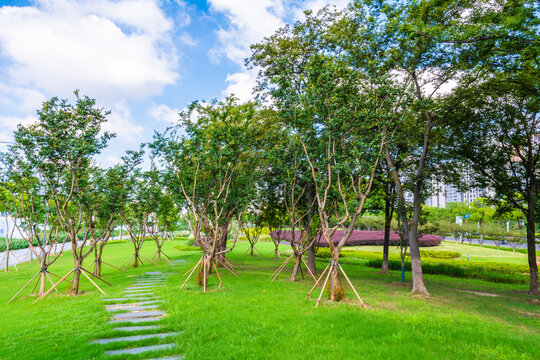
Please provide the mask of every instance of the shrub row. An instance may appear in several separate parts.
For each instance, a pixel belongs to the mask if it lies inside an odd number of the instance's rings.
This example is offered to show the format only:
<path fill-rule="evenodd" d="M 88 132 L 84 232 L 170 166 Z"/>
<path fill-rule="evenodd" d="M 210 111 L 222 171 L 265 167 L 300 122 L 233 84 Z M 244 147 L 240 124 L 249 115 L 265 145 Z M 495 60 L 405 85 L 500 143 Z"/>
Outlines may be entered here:
<path fill-rule="evenodd" d="M 12 244 L 11 242 L 10 250 L 16 250 L 28 248 L 29 246 L 27 241 L 23 239 L 13 239 Z M 6 250 L 6 239 L 4 238 L 0 238 L 0 252 L 2 252 Z M 37 240 L 34 239 L 33 244 L 35 246 L 37 246 Z"/>
<path fill-rule="evenodd" d="M 443 259 L 424 257 L 422 259 L 422 268 L 424 273 L 431 274 L 447 275 L 452 277 L 481 279 L 492 282 L 503 283 L 525 284 L 529 282 L 529 270 L 527 265 L 508 264 L 500 263 L 481 263 L 455 259 Z M 382 254 L 373 252 L 350 250 L 346 249 L 341 251 L 340 256 L 344 262 L 353 262 L 357 259 L 367 260 L 367 265 L 371 267 L 378 268 L 382 267 Z M 394 255 L 390 255 L 389 260 L 389 269 L 394 270 L 401 270 L 401 260 L 399 256 Z M 330 258 L 330 253 L 328 249 L 319 249 L 316 256 L 322 258 Z M 411 266 L 410 259 L 407 257 L 405 263 L 405 269 L 410 272 Z"/>
<path fill-rule="evenodd" d="M 444 260 L 440 259 L 434 260 L 428 258 L 422 260 L 422 267 L 423 273 L 444 275 L 461 278 L 481 279 L 487 281 L 498 283 L 503 283 L 526 284 L 529 280 L 528 267 L 520 265 L 491 263 L 474 263 L 458 260 Z M 389 269 L 394 270 L 401 270 L 401 260 L 391 259 L 389 262 Z M 366 262 L 369 267 L 380 268 L 382 264 L 382 259 L 373 259 Z M 410 261 L 405 261 L 405 269 L 410 272 L 411 266 Z"/>
<path fill-rule="evenodd" d="M 354 230 L 346 242 L 346 246 L 382 245 L 384 244 L 384 231 L 364 231 Z M 273 231 L 269 234 L 274 238 L 279 237 L 287 241 L 292 241 L 294 236 L 294 241 L 299 241 L 301 233 L 297 229 L 293 232 L 289 230 L 284 230 L 280 232 Z M 424 247 L 437 246 L 441 244 L 441 237 L 429 234 L 425 234 L 419 238 L 419 245 Z M 344 235 L 344 230 L 337 230 L 332 237 L 332 241 L 335 245 L 340 242 Z M 390 234 L 390 245 L 398 245 L 400 241 L 399 233 L 391 231 Z M 320 247 L 328 247 L 328 243 L 320 233 L 316 239 Z"/>
<path fill-rule="evenodd" d="M 424 258 L 446 259 L 453 259 L 461 257 L 461 253 L 453 251 L 446 251 L 444 250 L 440 251 L 424 250 L 420 250 L 421 257 Z"/>

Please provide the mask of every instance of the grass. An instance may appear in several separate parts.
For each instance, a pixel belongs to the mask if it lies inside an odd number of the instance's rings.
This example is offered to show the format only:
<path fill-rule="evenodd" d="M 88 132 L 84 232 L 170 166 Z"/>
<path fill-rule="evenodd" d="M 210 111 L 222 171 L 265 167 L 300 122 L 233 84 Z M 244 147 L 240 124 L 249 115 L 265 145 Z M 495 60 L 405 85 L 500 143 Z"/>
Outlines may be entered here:
<path fill-rule="evenodd" d="M 483 247 L 473 246 L 466 244 L 456 244 L 455 242 L 447 241 L 443 241 L 440 246 L 435 247 L 423 248 L 422 249 L 438 251 L 453 251 L 461 253 L 460 259 L 465 260 L 469 257 L 469 261 L 476 262 L 492 262 L 499 263 L 522 264 L 527 265 L 527 255 L 520 252 L 512 252 Z M 382 246 L 358 246 L 359 250 L 366 251 L 370 251 L 378 253 L 382 253 Z M 391 246 L 389 252 L 398 256 L 399 256 L 399 247 L 395 246 Z M 350 249 L 355 249 L 355 247 L 350 247 Z"/>
<path fill-rule="evenodd" d="M 133 282 L 133 277 L 147 271 L 172 271 L 166 286 L 158 291 L 165 300 L 163 307 L 170 315 L 163 321 L 166 330 L 181 332 L 175 339 L 179 347 L 173 351 L 161 351 L 156 356 L 180 353 L 191 359 L 427 359 L 437 358 L 454 359 L 539 359 L 540 355 L 537 339 L 540 334 L 540 300 L 524 293 L 528 287 L 523 285 L 494 284 L 478 280 L 458 279 L 437 275 L 425 275 L 426 284 L 431 294 L 429 298 L 410 296 L 410 273 L 406 283 L 399 282 L 399 273 L 382 274 L 361 264 L 343 264 L 345 269 L 369 308 L 364 310 L 353 303 L 351 290 L 346 291 L 347 300 L 337 304 L 325 302 L 318 308 L 314 308 L 315 300 L 303 300 L 313 282 L 309 280 L 293 283 L 287 281 L 290 267 L 273 283 L 268 277 L 279 264 L 275 259 L 242 255 L 249 244 L 241 242 L 229 257 L 239 265 L 240 277 L 235 277 L 224 269 L 220 271 L 226 288 L 218 288 L 216 276 L 210 277 L 210 291 L 204 295 L 192 280 L 183 291 L 178 290 L 186 270 L 193 266 L 200 256 L 199 252 L 174 250 L 174 246 L 184 244 L 180 241 L 166 242 L 164 251 L 173 258 L 187 260 L 178 266 L 163 265 L 146 265 L 125 273 L 108 268 L 104 269 L 104 277 L 115 286 L 103 288 L 113 298 Z M 76 297 L 55 294 L 34 305 L 30 304 L 35 298 L 27 295 L 2 308 L 0 347 L 0 359 L 101 359 L 104 349 L 120 348 L 129 344 L 117 344 L 106 347 L 87 344 L 92 339 L 120 336 L 105 322 L 109 316 L 104 309 L 99 292 L 84 280 L 80 288 L 88 292 Z M 37 269 L 37 264 L 23 264 L 19 273 L 0 273 L 0 303 L 5 304 Z M 105 260 L 117 265 L 130 256 L 130 243 L 116 243 L 106 246 Z M 61 275 L 71 268 L 71 256 L 67 252 L 51 270 Z M 272 243 L 260 243 L 255 246 L 264 254 L 273 249 Z M 156 248 L 151 241 L 143 245 L 143 256 L 149 255 Z M 474 291 L 498 296 L 482 296 Z M 318 263 L 319 272 L 326 265 Z"/>

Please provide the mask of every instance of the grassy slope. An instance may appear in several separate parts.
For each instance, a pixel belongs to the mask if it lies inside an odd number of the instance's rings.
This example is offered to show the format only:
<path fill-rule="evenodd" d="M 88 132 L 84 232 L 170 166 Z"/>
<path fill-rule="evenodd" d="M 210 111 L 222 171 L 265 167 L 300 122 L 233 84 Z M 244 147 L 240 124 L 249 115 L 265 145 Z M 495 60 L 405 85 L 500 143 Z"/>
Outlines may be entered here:
<path fill-rule="evenodd" d="M 216 289 L 217 279 L 211 276 L 211 292 L 204 295 L 192 281 L 185 291 L 178 291 L 184 272 L 198 260 L 199 253 L 172 250 L 174 243 L 168 243 L 166 252 L 176 258 L 185 258 L 186 262 L 177 267 L 148 265 L 137 269 L 130 269 L 128 274 L 105 268 L 105 277 L 116 285 L 104 288 L 110 296 L 118 295 L 124 287 L 132 283 L 133 275 L 156 269 L 164 271 L 174 270 L 166 288 L 161 291 L 166 301 L 163 307 L 171 314 L 165 321 L 166 329 L 183 332 L 176 338 L 180 352 L 188 359 L 399 359 L 446 358 L 534 359 L 540 358 L 537 340 L 540 333 L 540 302 L 523 293 L 527 286 L 493 284 L 476 280 L 457 279 L 441 276 L 426 276 L 426 282 L 432 296 L 426 299 L 410 296 L 410 273 L 405 284 L 398 282 L 399 274 L 384 275 L 361 265 L 343 265 L 370 309 L 362 309 L 352 304 L 325 304 L 315 310 L 313 300 L 303 300 L 312 282 L 289 283 L 284 275 L 272 284 L 268 277 L 278 264 L 274 259 L 242 256 L 247 244 L 242 242 L 230 257 L 240 265 L 241 276 L 237 278 L 221 270 L 226 289 Z M 3 308 L 0 324 L 3 335 L 0 339 L 0 359 L 97 359 L 102 357 L 103 347 L 87 344 L 89 340 L 116 335 L 111 326 L 103 324 L 108 318 L 101 301 L 102 296 L 85 281 L 81 287 L 89 292 L 79 297 L 51 296 L 32 306 L 33 297 L 26 296 Z M 36 270 L 36 264 L 26 264 L 19 273 L 0 273 L 0 303 L 4 304 Z M 119 265 L 129 254 L 130 244 L 111 244 L 107 249 L 106 260 Z M 71 256 L 66 254 L 54 270 L 60 274 L 70 270 Z M 498 297 L 480 296 L 459 290 L 480 291 L 502 295 Z M 273 244 L 261 243 L 256 245 L 264 254 L 271 250 Z M 148 255 L 155 247 L 150 241 L 142 249 Z M 351 299 L 351 290 L 345 293 Z"/>
<path fill-rule="evenodd" d="M 433 248 L 420 248 L 422 249 L 438 251 L 455 251 L 461 253 L 461 260 L 467 260 L 467 255 L 469 255 L 469 261 L 484 262 L 508 263 L 515 264 L 527 264 L 527 254 L 516 252 L 498 250 L 482 247 L 472 246 L 465 244 L 456 244 L 455 242 L 443 241 L 441 245 Z M 359 246 L 358 249 L 364 251 L 371 251 L 381 253 L 383 248 L 380 246 Z M 390 253 L 399 256 L 399 248 L 393 245 L 390 249 Z M 355 249 L 355 247 L 351 247 L 351 249 Z"/>

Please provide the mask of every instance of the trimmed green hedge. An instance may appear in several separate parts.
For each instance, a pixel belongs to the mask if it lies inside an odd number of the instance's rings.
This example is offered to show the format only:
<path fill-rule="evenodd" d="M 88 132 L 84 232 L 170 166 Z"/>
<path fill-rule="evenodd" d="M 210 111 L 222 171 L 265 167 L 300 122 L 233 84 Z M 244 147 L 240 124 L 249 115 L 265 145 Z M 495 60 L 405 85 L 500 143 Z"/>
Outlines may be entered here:
<path fill-rule="evenodd" d="M 461 253 L 453 251 L 449 251 L 441 250 L 443 251 L 424 250 L 420 250 L 421 257 L 424 258 L 446 259 L 453 259 L 461 257 Z"/>
<path fill-rule="evenodd" d="M 10 250 L 14 250 L 25 249 L 29 247 L 28 243 L 26 240 L 22 239 L 13 239 L 12 244 L 11 242 Z M 6 239 L 4 238 L 0 238 L 0 252 L 2 252 L 6 250 Z M 37 246 L 37 240 L 34 239 L 33 244 L 35 246 Z"/>
<path fill-rule="evenodd" d="M 527 265 L 502 264 L 498 263 L 475 263 L 459 260 L 453 260 L 431 259 L 427 258 L 422 260 L 422 267 L 423 273 L 445 275 L 453 277 L 480 279 L 497 283 L 502 283 L 525 284 L 529 282 L 529 274 Z M 389 262 L 389 269 L 394 270 L 401 270 L 401 260 L 391 259 Z M 371 267 L 378 268 L 382 267 L 382 259 L 368 260 L 367 265 Z M 411 266 L 410 261 L 405 261 L 405 269 L 410 272 Z"/>
<path fill-rule="evenodd" d="M 424 273 L 444 275 L 461 278 L 471 278 L 480 279 L 492 282 L 501 283 L 527 284 L 529 281 L 529 270 L 527 265 L 508 264 L 500 263 L 477 263 L 469 261 L 456 259 L 442 259 L 422 257 L 422 268 Z M 347 263 L 353 263 L 359 260 L 367 260 L 367 265 L 371 267 L 378 268 L 382 267 L 382 254 L 366 251 L 342 250 L 340 256 L 342 262 Z M 389 270 L 401 270 L 401 260 L 399 256 L 393 255 L 389 255 Z M 329 258 L 330 256 L 328 249 L 319 249 L 316 256 L 322 258 Z M 410 271 L 411 267 L 410 258 L 407 257 L 405 263 L 405 270 Z"/>

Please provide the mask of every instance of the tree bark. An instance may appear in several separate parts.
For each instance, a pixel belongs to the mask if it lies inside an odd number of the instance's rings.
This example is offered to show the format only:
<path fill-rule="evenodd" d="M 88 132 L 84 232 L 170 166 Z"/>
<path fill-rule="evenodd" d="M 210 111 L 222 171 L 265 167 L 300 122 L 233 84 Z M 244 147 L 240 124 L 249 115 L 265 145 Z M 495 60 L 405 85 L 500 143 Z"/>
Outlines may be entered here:
<path fill-rule="evenodd" d="M 295 261 L 293 269 L 290 280 L 291 282 L 295 282 L 297 279 L 298 272 L 300 268 L 302 259 L 302 255 L 298 254 L 296 254 L 295 257 Z"/>
<path fill-rule="evenodd" d="M 139 249 L 137 248 L 135 248 L 134 255 L 134 262 L 132 266 L 133 268 L 137 268 L 139 264 L 138 263 L 139 259 L 139 255 L 138 253 Z"/>
<path fill-rule="evenodd" d="M 425 295 L 429 296 L 429 293 L 426 288 L 424 282 L 419 247 L 417 227 L 417 224 L 411 224 L 409 228 L 408 238 L 410 255 L 411 259 L 411 268 L 413 280 L 413 286 L 412 293 L 415 294 Z"/>
<path fill-rule="evenodd" d="M 339 254 L 341 249 L 338 249 L 336 246 L 332 254 L 332 260 L 336 265 L 331 267 L 330 282 L 330 301 L 339 301 L 344 298 L 344 289 L 339 277 L 339 268 L 337 264 L 339 263 Z"/>
<path fill-rule="evenodd" d="M 306 193 L 307 201 L 309 206 L 308 213 L 307 218 L 308 216 L 307 222 L 309 226 L 307 230 L 309 240 L 313 239 L 312 229 L 311 225 L 313 216 L 313 208 L 311 205 L 313 201 L 313 187 L 311 181 L 307 186 Z M 314 246 L 311 246 L 307 252 L 308 256 L 307 261 L 307 265 L 312 274 L 316 274 L 315 251 Z"/>
<path fill-rule="evenodd" d="M 9 260 L 10 247 L 10 243 L 6 236 L 6 242 L 5 259 L 5 263 L 6 263 L 5 267 L 4 272 L 8 272 Z"/>
<path fill-rule="evenodd" d="M 528 259 L 530 275 L 530 293 L 534 295 L 540 295 L 539 290 L 538 268 L 536 260 L 535 228 L 535 197 L 532 193 L 529 197 L 527 213 L 527 237 Z"/>
<path fill-rule="evenodd" d="M 79 291 L 80 270 L 81 262 L 80 264 L 80 259 L 77 252 L 78 245 L 77 242 L 77 238 L 75 233 L 72 233 L 71 236 L 72 256 L 73 254 L 74 266 L 73 279 L 71 291 L 71 295 L 77 295 Z"/>
<path fill-rule="evenodd" d="M 389 252 L 390 234 L 392 215 L 392 205 L 389 192 L 387 192 L 385 200 L 385 217 L 384 232 L 383 255 L 383 259 L 381 269 L 381 273 L 388 274 L 389 266 Z M 387 186 L 388 191 L 389 186 Z"/>

